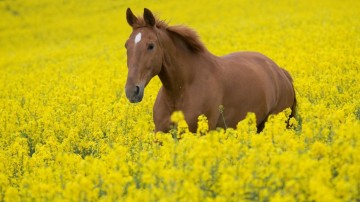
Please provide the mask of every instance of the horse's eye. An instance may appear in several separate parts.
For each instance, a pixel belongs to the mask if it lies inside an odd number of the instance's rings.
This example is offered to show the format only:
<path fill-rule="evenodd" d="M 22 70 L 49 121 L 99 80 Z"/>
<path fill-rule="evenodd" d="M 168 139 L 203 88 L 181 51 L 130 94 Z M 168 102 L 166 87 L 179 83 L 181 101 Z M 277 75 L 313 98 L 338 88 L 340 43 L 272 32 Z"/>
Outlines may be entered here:
<path fill-rule="evenodd" d="M 154 48 L 154 44 L 151 43 L 150 45 L 149 43 L 147 49 L 149 50 L 153 50 Z"/>

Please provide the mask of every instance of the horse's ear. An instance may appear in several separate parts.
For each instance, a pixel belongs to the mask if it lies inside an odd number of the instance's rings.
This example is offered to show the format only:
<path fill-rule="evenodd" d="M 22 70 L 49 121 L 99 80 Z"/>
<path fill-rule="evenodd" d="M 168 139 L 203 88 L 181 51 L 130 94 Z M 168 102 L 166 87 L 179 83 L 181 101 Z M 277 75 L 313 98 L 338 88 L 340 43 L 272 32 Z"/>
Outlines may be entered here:
<path fill-rule="evenodd" d="M 144 8 L 144 12 L 143 17 L 147 25 L 152 26 L 150 27 L 154 27 L 156 23 L 155 17 L 154 16 L 150 10 L 146 8 Z"/>
<path fill-rule="evenodd" d="M 126 18 L 128 23 L 132 28 L 133 26 L 138 19 L 137 18 L 133 13 L 130 8 L 127 8 L 126 14 Z"/>

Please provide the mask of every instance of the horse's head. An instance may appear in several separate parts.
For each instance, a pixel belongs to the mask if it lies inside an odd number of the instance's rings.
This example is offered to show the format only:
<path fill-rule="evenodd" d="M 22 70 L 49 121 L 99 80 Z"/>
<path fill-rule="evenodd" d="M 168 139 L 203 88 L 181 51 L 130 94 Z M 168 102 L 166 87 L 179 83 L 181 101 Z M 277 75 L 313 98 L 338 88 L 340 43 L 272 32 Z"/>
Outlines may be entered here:
<path fill-rule="evenodd" d="M 134 103 L 139 102 L 142 100 L 144 93 L 144 89 L 151 79 L 159 73 L 161 69 L 163 58 L 163 52 L 158 36 L 159 31 L 156 27 L 156 21 L 151 11 L 145 8 L 144 10 L 143 19 L 138 19 L 128 7 L 126 14 L 127 22 L 133 29 L 133 30 L 129 38 L 126 42 L 125 46 L 127 50 L 127 57 L 128 75 L 125 89 L 126 91 L 126 95 L 130 102 Z"/>

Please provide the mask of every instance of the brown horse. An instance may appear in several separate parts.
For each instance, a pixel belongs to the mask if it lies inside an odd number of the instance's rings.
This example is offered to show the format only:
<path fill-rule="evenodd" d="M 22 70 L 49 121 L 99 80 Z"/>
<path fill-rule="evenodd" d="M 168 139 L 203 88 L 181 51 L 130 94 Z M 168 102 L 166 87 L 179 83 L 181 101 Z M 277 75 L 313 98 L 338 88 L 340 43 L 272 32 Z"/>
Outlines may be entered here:
<path fill-rule="evenodd" d="M 128 7 L 126 14 L 127 21 L 133 30 L 126 43 L 128 74 L 126 85 L 126 95 L 130 102 L 134 103 L 142 101 L 144 89 L 153 76 L 158 75 L 162 83 L 153 110 L 153 117 L 155 124 L 155 130 L 166 132 L 170 130 L 171 124 L 170 116 L 175 111 L 182 111 L 189 126 L 190 131 L 195 132 L 197 127 L 197 117 L 203 113 L 208 119 L 210 130 L 219 127 L 235 127 L 238 122 L 244 118 L 248 112 L 256 113 L 258 131 L 262 130 L 269 115 L 278 113 L 287 108 L 292 108 L 292 116 L 295 110 L 296 101 L 291 77 L 287 71 L 278 67 L 273 61 L 260 53 L 252 52 L 241 52 L 233 53 L 220 57 L 215 56 L 208 51 L 200 40 L 196 32 L 184 26 L 169 26 L 163 21 L 157 20 L 149 9 L 144 9 L 143 17 L 136 17 Z M 219 110 L 220 105 L 224 110 Z"/>

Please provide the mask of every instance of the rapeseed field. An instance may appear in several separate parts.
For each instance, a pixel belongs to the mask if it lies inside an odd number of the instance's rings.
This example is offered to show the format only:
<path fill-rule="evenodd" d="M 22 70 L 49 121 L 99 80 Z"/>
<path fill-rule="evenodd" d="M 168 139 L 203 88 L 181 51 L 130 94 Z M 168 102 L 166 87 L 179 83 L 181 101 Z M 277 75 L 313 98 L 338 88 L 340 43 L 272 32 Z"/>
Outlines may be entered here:
<path fill-rule="evenodd" d="M 234 0 L 230 1 L 115 1 L 66 0 L 56 1 L 46 0 L 10 1 L 0 1 L 0 201 L 223 201 L 360 201 L 360 11 L 360 1 L 343 0 L 267 1 Z M 125 42 L 131 32 L 125 18 L 125 10 L 129 7 L 137 14 L 142 14 L 144 6 L 148 8 L 171 25 L 184 24 L 196 30 L 209 50 L 217 56 L 243 50 L 258 51 L 270 57 L 293 75 L 298 103 L 297 119 L 292 121 L 293 127 L 287 130 L 285 122 L 290 112 L 287 110 L 269 119 L 263 132 L 256 134 L 255 117 L 251 113 L 233 129 L 208 130 L 206 117 L 199 117 L 199 128 L 196 134 L 188 133 L 181 111 L 173 114 L 172 118 L 179 128 L 170 134 L 154 134 L 154 124 L 152 120 L 152 107 L 161 84 L 158 78 L 154 78 L 145 90 L 144 100 L 138 104 L 129 104 L 123 91 L 127 75 Z"/>

